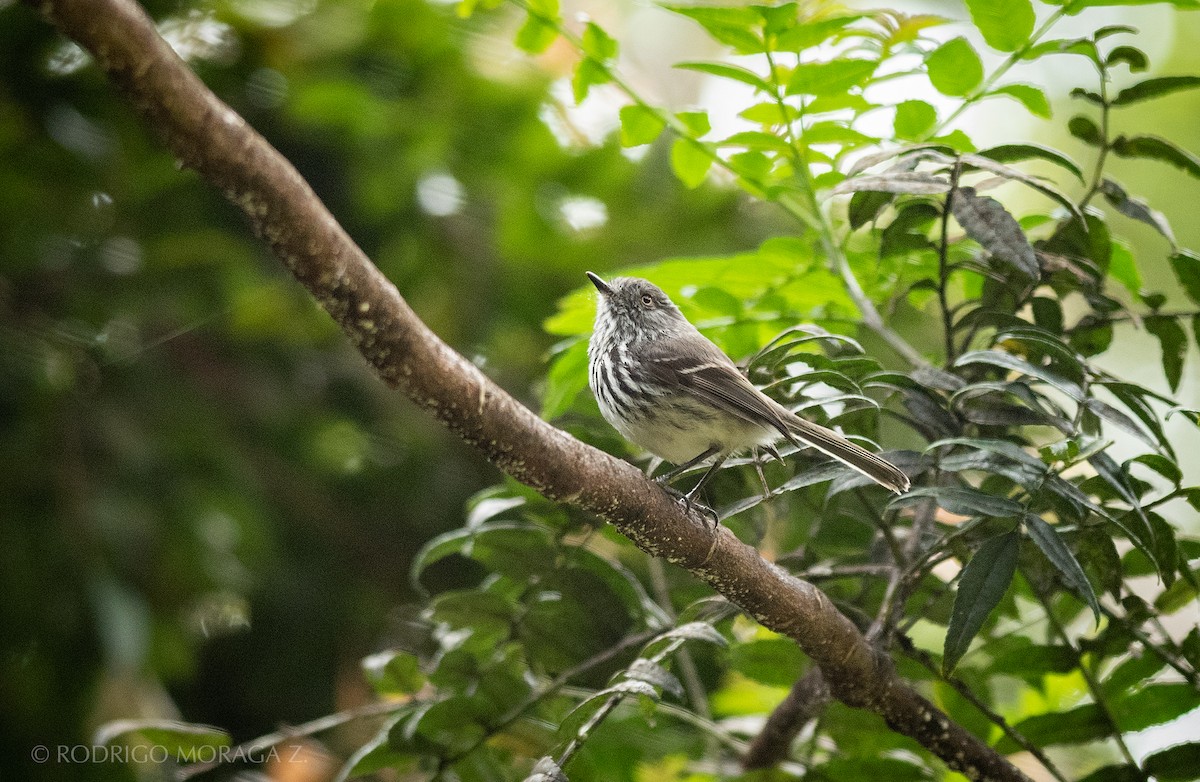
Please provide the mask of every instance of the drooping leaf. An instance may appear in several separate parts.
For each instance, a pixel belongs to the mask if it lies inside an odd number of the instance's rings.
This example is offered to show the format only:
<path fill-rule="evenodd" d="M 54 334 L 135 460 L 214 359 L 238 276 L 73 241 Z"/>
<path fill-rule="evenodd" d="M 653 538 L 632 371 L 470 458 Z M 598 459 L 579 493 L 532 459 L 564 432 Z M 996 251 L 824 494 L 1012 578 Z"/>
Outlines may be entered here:
<path fill-rule="evenodd" d="M 1035 253 L 1017 222 L 999 202 L 989 197 L 976 195 L 973 188 L 961 187 L 950 196 L 951 209 L 956 219 L 972 239 L 976 241 L 993 257 L 1028 277 L 1037 280 L 1040 271 Z"/>
<path fill-rule="evenodd" d="M 990 91 L 988 95 L 1009 97 L 1019 101 L 1032 114 L 1038 117 L 1049 119 L 1052 115 L 1052 109 L 1049 101 L 1045 94 L 1040 88 L 1025 84 L 1011 84 L 998 87 Z"/>
<path fill-rule="evenodd" d="M 856 230 L 876 218 L 883 209 L 894 200 L 893 194 L 866 190 L 862 190 L 854 193 L 850 200 L 848 208 L 848 218 L 852 229 Z"/>
<path fill-rule="evenodd" d="M 1150 135 L 1127 136 L 1123 135 L 1114 140 L 1112 148 L 1114 153 L 1121 157 L 1150 159 L 1168 163 L 1196 178 L 1200 178 L 1200 158 L 1165 139 Z"/>
<path fill-rule="evenodd" d="M 1133 46 L 1124 45 L 1113 48 L 1106 59 L 1106 64 L 1110 67 L 1122 62 L 1127 65 L 1132 73 L 1145 71 L 1149 66 L 1149 62 L 1145 53 Z"/>
<path fill-rule="evenodd" d="M 677 697 L 683 697 L 683 686 L 676 677 L 661 665 L 645 658 L 638 658 L 632 662 L 625 672 L 625 678 L 646 682 Z"/>
<path fill-rule="evenodd" d="M 1101 192 L 1107 201 L 1122 214 L 1133 219 L 1144 223 L 1152 227 L 1165 237 L 1174 248 L 1176 242 L 1175 237 L 1170 225 L 1165 216 L 1160 212 L 1150 207 L 1145 201 L 1128 195 L 1122 187 L 1112 180 L 1107 178 L 1102 181 Z"/>
<path fill-rule="evenodd" d="M 1187 340 L 1185 331 L 1176 318 L 1164 316 L 1153 316 L 1145 320 L 1146 330 L 1158 339 L 1161 349 L 1161 360 L 1165 376 L 1172 391 L 1177 391 L 1181 380 L 1184 360 L 1187 350 Z"/>
<path fill-rule="evenodd" d="M 977 515 L 998 518 L 1017 516 L 1021 514 L 1022 508 L 1020 504 L 1008 498 L 987 493 L 978 489 L 965 487 L 936 486 L 934 487 L 918 487 L 902 496 L 892 500 L 889 507 L 905 507 L 921 503 L 927 498 L 933 498 L 939 506 L 952 513 L 965 516 L 973 516 Z"/>
<path fill-rule="evenodd" d="M 1101 612 L 1097 598 L 1091 585 L 1077 559 L 1060 537 L 1057 530 L 1037 515 L 1026 513 L 1024 517 L 1025 526 L 1031 538 L 1060 573 L 1068 586 L 1088 603 L 1093 612 L 1097 625 L 1101 618 Z"/>
<path fill-rule="evenodd" d="M 517 31 L 514 41 L 519 48 L 531 54 L 539 54 L 545 51 L 558 37 L 559 33 L 553 21 L 558 18 L 558 5 L 557 0 L 547 0 L 539 5 L 541 10 L 531 10 L 521 27 Z"/>
<path fill-rule="evenodd" d="M 1001 52 L 1014 52 L 1028 41 L 1036 21 L 1032 3 L 1028 0 L 967 0 L 967 5 L 972 21 L 980 31 L 988 45 Z"/>
<path fill-rule="evenodd" d="M 1046 382 L 1064 393 L 1077 402 L 1083 402 L 1084 392 L 1080 386 L 1045 367 L 1037 366 L 1010 353 L 998 350 L 981 350 L 967 353 L 959 357 L 955 365 L 960 366 L 978 363 L 986 364 L 1019 372 L 1027 376 Z"/>
<path fill-rule="evenodd" d="M 1007 591 L 1015 571 L 1019 549 L 1019 537 L 1014 531 L 990 539 L 982 544 L 962 570 L 944 645 L 942 667 L 945 674 L 951 673 L 968 649 L 972 640 L 983 626 L 988 617 Z"/>
<path fill-rule="evenodd" d="M 1121 90 L 1112 101 L 1112 106 L 1122 106 L 1171 94 L 1176 92 L 1200 87 L 1200 76 L 1169 76 L 1148 79 L 1130 87 Z"/>
<path fill-rule="evenodd" d="M 1193 303 L 1200 304 L 1200 256 L 1190 250 L 1182 249 L 1173 254 L 1170 258 L 1171 267 L 1176 277 L 1187 296 Z"/>
<path fill-rule="evenodd" d="M 952 97 L 960 97 L 965 96 L 978 86 L 983 78 L 983 67 L 978 55 L 966 38 L 958 37 L 943 44 L 931 53 L 926 59 L 926 66 L 929 77 L 934 87 L 943 94 Z"/>

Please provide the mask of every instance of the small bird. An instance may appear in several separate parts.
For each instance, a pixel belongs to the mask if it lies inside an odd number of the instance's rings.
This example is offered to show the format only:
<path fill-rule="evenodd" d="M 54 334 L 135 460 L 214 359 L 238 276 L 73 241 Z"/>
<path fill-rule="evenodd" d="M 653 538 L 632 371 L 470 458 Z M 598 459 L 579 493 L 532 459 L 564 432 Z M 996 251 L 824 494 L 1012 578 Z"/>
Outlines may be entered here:
<path fill-rule="evenodd" d="M 782 438 L 799 447 L 808 444 L 900 495 L 910 488 L 909 478 L 890 462 L 849 441 L 832 430 L 804 420 L 761 392 L 746 379 L 729 357 L 695 328 L 661 289 L 641 278 L 619 277 L 607 282 L 592 272 L 586 274 L 600 293 L 593 334 L 589 343 L 589 382 L 604 418 L 627 439 L 677 467 L 657 479 L 662 483 L 712 457 L 714 462 L 693 489 L 683 497 L 688 508 L 711 477 L 730 455 L 754 447 L 768 448 Z"/>

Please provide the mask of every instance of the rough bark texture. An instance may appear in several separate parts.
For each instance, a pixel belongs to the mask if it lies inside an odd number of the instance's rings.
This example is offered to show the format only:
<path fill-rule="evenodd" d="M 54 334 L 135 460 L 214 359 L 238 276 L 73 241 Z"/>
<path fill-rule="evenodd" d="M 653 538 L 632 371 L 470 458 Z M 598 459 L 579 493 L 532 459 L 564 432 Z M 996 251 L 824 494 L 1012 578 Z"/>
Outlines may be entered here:
<path fill-rule="evenodd" d="M 833 697 L 881 715 L 892 728 L 915 739 L 951 767 L 974 779 L 1028 780 L 1021 772 L 896 677 L 890 658 L 871 646 L 819 589 L 768 562 L 722 527 L 713 532 L 701 517 L 691 515 L 633 466 L 588 446 L 546 423 L 497 386 L 432 333 L 335 220 L 296 170 L 234 111 L 219 100 L 171 50 L 142 9 L 131 0 L 43 0 L 36 4 L 51 23 L 94 55 L 97 63 L 181 162 L 214 185 L 244 211 L 257 233 L 335 320 L 385 382 L 396 387 L 504 471 L 552 499 L 578 506 L 611 522 L 644 551 L 688 569 L 764 625 L 795 640 L 818 665 Z"/>

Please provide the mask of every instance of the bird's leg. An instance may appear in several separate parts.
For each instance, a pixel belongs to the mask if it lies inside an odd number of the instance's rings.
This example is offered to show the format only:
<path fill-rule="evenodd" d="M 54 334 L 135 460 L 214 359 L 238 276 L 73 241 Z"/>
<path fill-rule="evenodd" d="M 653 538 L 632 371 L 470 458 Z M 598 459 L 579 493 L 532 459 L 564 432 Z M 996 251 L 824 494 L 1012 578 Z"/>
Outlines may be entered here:
<path fill-rule="evenodd" d="M 695 507 L 712 518 L 715 526 L 719 520 L 715 511 L 700 503 L 695 502 L 695 498 L 714 472 L 725 461 L 724 457 L 718 458 L 689 492 L 684 494 L 667 485 L 669 481 L 700 463 L 720 452 L 720 447 L 713 445 L 699 455 L 659 476 L 653 479 L 658 483 L 669 493 L 684 503 L 686 512 Z"/>
<path fill-rule="evenodd" d="M 657 476 L 654 480 L 662 485 L 668 483 L 673 479 L 684 472 L 718 453 L 720 449 L 714 445 L 687 462 L 673 468 L 661 476 Z"/>
<path fill-rule="evenodd" d="M 771 495 L 771 491 L 764 474 L 762 454 L 758 448 L 755 448 L 753 456 L 753 464 L 763 492 L 762 496 L 764 500 L 768 500 Z M 761 446 L 765 449 L 769 449 L 771 446 Z"/>
<path fill-rule="evenodd" d="M 726 460 L 728 456 L 718 456 L 694 487 L 684 496 L 685 507 L 689 512 L 692 507 L 696 507 L 705 515 L 712 515 L 714 530 L 719 522 L 719 518 L 715 510 L 701 503 L 696 502 L 695 498 L 699 495 L 703 488 Z"/>

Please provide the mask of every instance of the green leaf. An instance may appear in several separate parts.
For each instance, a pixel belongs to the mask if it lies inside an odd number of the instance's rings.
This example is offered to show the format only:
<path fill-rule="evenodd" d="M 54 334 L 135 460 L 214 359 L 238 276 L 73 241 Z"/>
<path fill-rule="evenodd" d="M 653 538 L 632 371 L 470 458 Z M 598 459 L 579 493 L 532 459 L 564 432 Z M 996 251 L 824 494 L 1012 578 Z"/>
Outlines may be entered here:
<path fill-rule="evenodd" d="M 1015 531 L 989 539 L 982 544 L 962 571 L 945 640 L 942 665 L 943 673 L 950 674 L 967 651 L 971 642 L 1005 594 L 1014 575 L 1019 551 L 1019 537 Z"/>
<path fill-rule="evenodd" d="M 1077 164 L 1064 154 L 1052 149 L 1034 144 L 1006 144 L 982 150 L 977 154 L 981 157 L 986 157 L 1003 164 L 1038 159 L 1047 161 L 1063 168 L 1071 173 L 1083 184 L 1084 176 Z"/>
<path fill-rule="evenodd" d="M 1200 158 L 1165 139 L 1155 136 L 1142 135 L 1130 137 L 1120 136 L 1114 140 L 1112 149 L 1119 157 L 1149 159 L 1168 163 L 1196 178 L 1200 178 Z"/>
<path fill-rule="evenodd" d="M 1031 0 L 967 0 L 967 5 L 973 22 L 980 31 L 988 45 L 1001 52 L 1014 52 L 1028 41 L 1033 31 L 1036 19 Z"/>
<path fill-rule="evenodd" d="M 1200 769 L 1200 742 L 1191 742 L 1170 747 L 1150 755 L 1143 760 L 1143 768 L 1147 774 L 1162 782 L 1192 782 L 1196 777 L 1197 769 Z"/>
<path fill-rule="evenodd" d="M 673 145 L 670 159 L 673 171 L 683 184 L 689 188 L 695 188 L 703 183 L 714 161 L 713 156 L 703 144 L 690 138 L 678 138 Z"/>
<path fill-rule="evenodd" d="M 1077 559 L 1059 536 L 1057 530 L 1035 514 L 1025 514 L 1023 518 L 1027 530 L 1031 538 L 1063 577 L 1066 584 L 1078 595 L 1084 598 L 1092 610 L 1097 624 L 1100 625 L 1101 613 L 1097 598 L 1091 585 Z"/>
<path fill-rule="evenodd" d="M 662 132 L 666 125 L 662 117 L 654 110 L 646 106 L 634 104 L 622 107 L 619 113 L 621 127 L 620 134 L 620 144 L 625 147 L 635 147 L 653 142 Z"/>
<path fill-rule="evenodd" d="M 517 31 L 514 41 L 517 47 L 530 54 L 539 54 L 543 52 L 557 39 L 559 34 L 555 25 L 541 16 L 530 13 L 521 27 Z M 557 14 L 557 8 L 553 13 Z"/>
<path fill-rule="evenodd" d="M 1148 332 L 1155 336 L 1160 344 L 1163 370 L 1172 392 L 1176 392 L 1181 381 L 1183 364 L 1187 349 L 1186 333 L 1176 318 L 1160 316 L 1146 318 L 1145 323 Z"/>
<path fill-rule="evenodd" d="M 1099 127 L 1090 119 L 1081 115 L 1077 115 L 1068 120 L 1068 129 L 1071 135 L 1092 146 L 1104 146 L 1104 137 Z"/>
<path fill-rule="evenodd" d="M 983 78 L 983 67 L 978 55 L 966 38 L 958 37 L 945 43 L 931 53 L 926 59 L 926 65 L 931 82 L 936 89 L 943 94 L 952 97 L 964 97 L 980 84 Z"/>
<path fill-rule="evenodd" d="M 1187 296 L 1193 303 L 1200 304 L 1200 256 L 1190 250 L 1182 249 L 1173 254 L 1170 258 L 1171 268 Z"/>
<path fill-rule="evenodd" d="M 618 43 L 600 27 L 593 22 L 587 21 L 581 40 L 581 47 L 585 55 L 602 63 L 606 63 L 616 58 L 618 51 Z"/>
<path fill-rule="evenodd" d="M 1004 96 L 1012 98 L 1021 103 L 1032 114 L 1039 117 L 1049 119 L 1052 115 L 1052 110 L 1048 99 L 1043 91 L 1039 88 L 1031 85 L 1019 84 L 1009 84 L 994 89 L 987 95 L 992 96 Z"/>
<path fill-rule="evenodd" d="M 1138 731 L 1170 721 L 1200 706 L 1200 697 L 1190 683 L 1183 682 L 1153 684 L 1149 685 L 1121 699 L 1115 703 L 1114 713 L 1118 727 L 1124 732 Z"/>
<path fill-rule="evenodd" d="M 676 117 L 686 128 L 689 135 L 694 138 L 700 138 L 710 132 L 711 128 L 711 124 L 707 113 L 703 111 L 684 111 L 676 113 Z"/>
<path fill-rule="evenodd" d="M 141 719 L 128 719 L 104 723 L 98 728 L 92 740 L 93 744 L 102 746 L 117 743 L 146 742 L 162 748 L 164 752 L 174 757 L 202 754 L 199 750 L 211 750 L 231 746 L 230 735 L 223 730 L 210 726 L 169 720 Z"/>
<path fill-rule="evenodd" d="M 732 48 L 739 54 L 759 54 L 765 51 L 764 41 L 759 32 L 762 17 L 754 10 L 747 7 L 663 6 L 668 10 L 696 21 L 716 40 Z"/>
<path fill-rule="evenodd" d="M 909 140 L 918 140 L 929 134 L 935 127 L 937 120 L 937 113 L 933 106 L 923 101 L 917 100 L 906 100 L 896 106 L 896 112 L 893 125 L 895 136 L 900 139 Z"/>
<path fill-rule="evenodd" d="M 1066 711 L 1042 714 L 1026 718 L 1015 725 L 1016 730 L 1036 745 L 1043 746 L 1062 744 L 1082 744 L 1102 739 L 1112 734 L 1110 724 L 1102 709 L 1093 702 Z M 997 750 L 1006 754 L 1017 750 L 1016 745 L 1006 738 L 997 743 Z"/>
<path fill-rule="evenodd" d="M 773 637 L 756 639 L 743 643 L 735 643 L 729 647 L 730 663 L 732 669 L 755 681 L 774 686 L 789 687 L 794 683 L 804 665 L 805 656 L 794 640 L 784 637 Z"/>
<path fill-rule="evenodd" d="M 1112 102 L 1112 106 L 1122 106 L 1171 94 L 1176 92 L 1200 87 L 1200 76 L 1169 76 L 1149 79 L 1120 91 Z"/>
<path fill-rule="evenodd" d="M 572 94 L 576 105 L 581 104 L 587 97 L 592 86 L 611 82 L 611 75 L 607 69 L 594 60 L 585 58 L 578 63 L 575 69 L 572 80 Z"/>
<path fill-rule="evenodd" d="M 883 192 L 859 191 L 852 195 L 848 208 L 848 218 L 852 229 L 856 230 L 868 222 L 873 221 L 884 208 L 894 200 L 892 194 Z"/>
<path fill-rule="evenodd" d="M 949 196 L 951 210 L 955 218 L 971 238 L 977 242 L 994 258 L 1027 277 L 1036 280 L 1041 275 L 1036 255 L 1016 220 L 999 202 L 989 197 L 976 195 L 972 187 L 962 187 Z"/>
<path fill-rule="evenodd" d="M 869 80 L 878 66 L 878 62 L 872 60 L 852 59 L 839 59 L 826 62 L 802 63 L 795 68 L 786 88 L 786 95 L 803 94 L 821 96 L 837 95 L 864 84 Z"/>
<path fill-rule="evenodd" d="M 710 74 L 722 78 L 740 82 L 752 86 L 757 90 L 770 94 L 772 90 L 772 86 L 756 73 L 740 66 L 724 63 L 698 62 L 684 62 L 675 64 L 675 68 Z M 776 122 L 779 114 L 776 106 Z"/>

